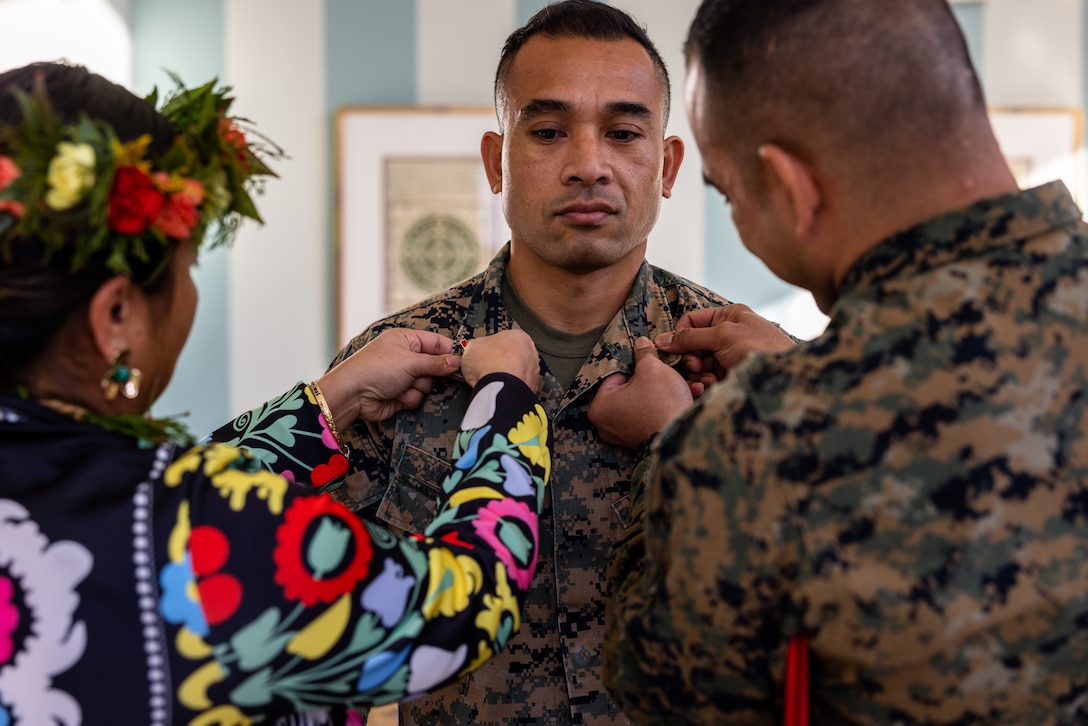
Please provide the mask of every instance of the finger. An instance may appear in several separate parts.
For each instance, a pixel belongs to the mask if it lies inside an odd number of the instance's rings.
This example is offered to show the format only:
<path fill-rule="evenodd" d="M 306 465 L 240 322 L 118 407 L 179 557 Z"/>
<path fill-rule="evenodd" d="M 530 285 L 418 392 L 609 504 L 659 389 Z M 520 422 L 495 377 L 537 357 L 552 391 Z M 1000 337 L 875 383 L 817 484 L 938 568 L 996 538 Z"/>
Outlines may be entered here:
<path fill-rule="evenodd" d="M 664 333 L 658 336 L 655 342 L 660 349 L 673 353 L 699 353 L 717 350 L 722 344 L 721 337 L 723 328 L 717 326 L 713 327 L 698 327 L 678 329 L 673 333 Z"/>
<path fill-rule="evenodd" d="M 395 398 L 397 403 L 401 405 L 400 411 L 404 408 L 415 408 L 419 406 L 424 399 L 424 393 L 414 388 L 410 388 Z"/>
<path fill-rule="evenodd" d="M 677 321 L 676 330 L 695 328 L 702 328 L 711 327 L 719 321 L 722 313 L 722 308 L 704 308 L 687 312 Z"/>
<path fill-rule="evenodd" d="M 454 343 L 453 339 L 434 332 L 423 330 L 413 330 L 409 331 L 415 338 L 418 345 L 412 348 L 416 352 L 438 355 L 451 353 L 453 349 Z"/>

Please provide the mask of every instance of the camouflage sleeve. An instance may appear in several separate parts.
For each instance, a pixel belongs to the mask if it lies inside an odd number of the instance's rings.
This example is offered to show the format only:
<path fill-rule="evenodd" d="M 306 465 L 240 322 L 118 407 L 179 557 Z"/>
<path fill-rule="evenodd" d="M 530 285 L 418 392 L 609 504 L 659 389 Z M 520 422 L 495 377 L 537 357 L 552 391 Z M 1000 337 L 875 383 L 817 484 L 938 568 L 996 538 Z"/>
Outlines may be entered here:
<path fill-rule="evenodd" d="M 769 724 L 779 718 L 780 684 L 786 644 L 783 634 L 795 624 L 782 587 L 797 575 L 797 561 L 791 553 L 796 540 L 789 506 L 767 475 L 755 471 L 764 434 L 742 416 L 702 400 L 664 430 L 652 455 L 637 466 L 633 476 L 634 524 L 614 548 L 609 567 L 609 594 L 604 652 L 604 680 L 611 693 L 636 723 L 677 721 L 702 723 Z"/>

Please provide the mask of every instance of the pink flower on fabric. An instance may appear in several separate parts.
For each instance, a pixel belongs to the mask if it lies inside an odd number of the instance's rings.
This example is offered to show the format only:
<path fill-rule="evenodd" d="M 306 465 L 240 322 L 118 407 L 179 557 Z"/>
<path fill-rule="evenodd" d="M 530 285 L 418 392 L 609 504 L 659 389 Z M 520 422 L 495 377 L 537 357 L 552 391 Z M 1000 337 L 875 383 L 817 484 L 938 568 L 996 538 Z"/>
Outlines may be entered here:
<path fill-rule="evenodd" d="M 495 550 L 498 557 L 506 566 L 512 578 L 523 591 L 530 586 L 535 570 L 537 559 L 538 527 L 537 517 L 524 502 L 508 499 L 493 500 L 477 513 L 477 519 L 472 523 L 478 535 Z M 531 533 L 532 543 L 526 540 L 521 528 L 516 526 L 503 526 L 506 519 L 522 521 Z M 532 558 L 526 565 L 520 564 L 526 560 L 529 547 L 532 547 Z"/>
<path fill-rule="evenodd" d="M 0 576 L 0 666 L 7 664 L 12 658 L 14 651 L 14 641 L 13 636 L 19 624 L 19 611 L 12 601 L 15 589 L 10 579 L 5 576 Z"/>
<path fill-rule="evenodd" d="M 318 413 L 317 417 L 321 431 L 321 439 L 323 444 L 328 448 L 335 451 L 340 451 L 340 447 L 328 426 L 327 420 L 322 413 Z"/>

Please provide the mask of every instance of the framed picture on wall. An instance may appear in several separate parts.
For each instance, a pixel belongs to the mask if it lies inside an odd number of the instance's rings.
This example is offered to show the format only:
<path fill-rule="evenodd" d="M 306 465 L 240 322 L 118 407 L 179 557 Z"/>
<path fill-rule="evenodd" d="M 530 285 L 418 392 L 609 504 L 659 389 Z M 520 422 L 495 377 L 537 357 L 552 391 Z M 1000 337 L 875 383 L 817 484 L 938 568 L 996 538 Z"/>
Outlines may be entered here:
<path fill-rule="evenodd" d="M 485 132 L 498 130 L 493 107 L 349 107 L 337 110 L 337 255 L 337 346 L 342 345 L 379 318 L 396 311 L 479 272 L 509 237 L 499 197 L 491 192 L 480 157 L 480 141 Z"/>
<path fill-rule="evenodd" d="M 1081 110 L 1074 108 L 991 108 L 990 117 L 998 142 L 1007 161 L 1021 188 L 1028 188 L 1058 179 L 1063 181 L 1079 203 L 1083 198 L 1079 168 L 1079 152 L 1081 144 Z"/>

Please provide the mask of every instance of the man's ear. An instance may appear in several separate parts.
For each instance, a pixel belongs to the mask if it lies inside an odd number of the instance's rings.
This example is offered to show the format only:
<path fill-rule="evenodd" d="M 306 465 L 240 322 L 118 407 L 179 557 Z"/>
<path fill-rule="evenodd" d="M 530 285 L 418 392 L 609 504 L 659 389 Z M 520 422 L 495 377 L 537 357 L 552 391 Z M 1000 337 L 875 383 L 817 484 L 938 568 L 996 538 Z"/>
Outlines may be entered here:
<path fill-rule="evenodd" d="M 793 230 L 798 238 L 803 239 L 809 236 L 812 231 L 816 214 L 822 202 L 821 192 L 817 180 L 808 164 L 795 154 L 775 144 L 767 143 L 758 147 L 758 155 L 768 164 L 772 183 L 778 185 L 784 194 L 788 212 L 792 215 Z"/>
<path fill-rule="evenodd" d="M 502 154 L 503 136 L 491 131 L 485 133 L 481 140 L 481 157 L 491 190 L 495 194 L 499 194 L 502 190 Z"/>
<path fill-rule="evenodd" d="M 91 298 L 87 314 L 88 326 L 96 347 L 105 360 L 110 361 L 120 352 L 130 347 L 131 327 L 134 312 L 133 303 L 134 284 L 129 277 L 119 275 L 112 278 L 102 285 Z"/>
<path fill-rule="evenodd" d="M 663 198 L 669 198 L 684 156 L 685 148 L 682 140 L 677 136 L 672 136 L 665 139 L 664 143 L 663 156 L 662 193 Z"/>

